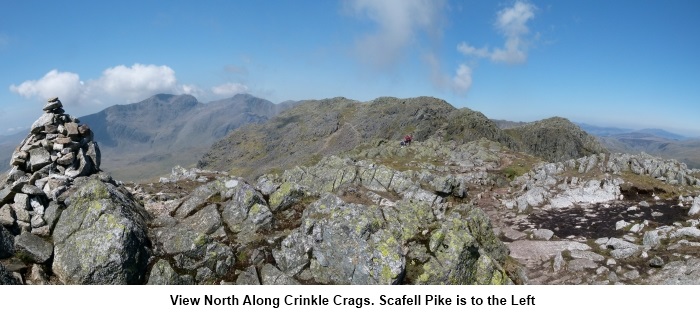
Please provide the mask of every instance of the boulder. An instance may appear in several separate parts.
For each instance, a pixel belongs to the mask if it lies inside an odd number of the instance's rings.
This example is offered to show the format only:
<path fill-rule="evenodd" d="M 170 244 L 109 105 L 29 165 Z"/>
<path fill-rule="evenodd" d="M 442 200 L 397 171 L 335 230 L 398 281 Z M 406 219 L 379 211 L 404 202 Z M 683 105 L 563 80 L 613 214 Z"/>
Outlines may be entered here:
<path fill-rule="evenodd" d="M 42 238 L 31 233 L 24 232 L 15 237 L 15 251 L 18 256 L 31 263 L 37 263 L 42 264 L 48 261 L 51 257 L 53 253 L 53 244 L 50 242 Z"/>
<path fill-rule="evenodd" d="M 62 213 L 55 227 L 53 235 L 55 250 L 53 270 L 61 282 L 68 284 L 139 284 L 145 281 L 146 266 L 150 255 L 150 242 L 146 234 L 146 215 L 142 207 L 124 189 L 101 181 L 98 176 L 93 176 L 78 187 L 70 197 L 70 204 Z"/>

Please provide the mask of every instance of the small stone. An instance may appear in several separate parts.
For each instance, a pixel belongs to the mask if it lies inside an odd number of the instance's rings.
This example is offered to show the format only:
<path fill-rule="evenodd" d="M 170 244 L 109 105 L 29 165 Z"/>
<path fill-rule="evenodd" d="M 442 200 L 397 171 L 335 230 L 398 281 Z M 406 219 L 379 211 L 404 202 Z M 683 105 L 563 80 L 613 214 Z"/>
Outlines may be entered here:
<path fill-rule="evenodd" d="M 662 258 L 658 256 L 655 256 L 649 261 L 649 265 L 650 267 L 659 268 L 663 267 L 665 263 L 663 259 Z"/>
<path fill-rule="evenodd" d="M 533 235 L 534 239 L 541 240 L 550 240 L 554 234 L 553 231 L 546 229 L 538 229 L 534 231 L 533 230 Z"/>
<path fill-rule="evenodd" d="M 617 221 L 615 226 L 616 230 L 624 229 L 625 228 L 630 225 L 632 224 L 623 220 L 619 220 L 621 221 Z"/>
<path fill-rule="evenodd" d="M 644 207 L 648 207 L 651 205 L 646 201 L 641 201 L 639 204 L 639 206 Z"/>
<path fill-rule="evenodd" d="M 78 125 L 75 123 L 70 122 L 72 123 L 67 123 L 64 125 L 67 133 L 67 136 L 72 137 L 74 137 L 80 135 L 80 133 L 78 130 Z"/>
<path fill-rule="evenodd" d="M 62 104 L 60 100 L 56 97 L 48 100 L 46 105 L 42 108 L 42 110 L 48 112 L 57 109 L 62 108 Z"/>
<path fill-rule="evenodd" d="M 0 225 L 9 226 L 13 226 L 15 222 L 15 213 L 13 208 L 8 204 L 4 204 L 0 209 Z"/>

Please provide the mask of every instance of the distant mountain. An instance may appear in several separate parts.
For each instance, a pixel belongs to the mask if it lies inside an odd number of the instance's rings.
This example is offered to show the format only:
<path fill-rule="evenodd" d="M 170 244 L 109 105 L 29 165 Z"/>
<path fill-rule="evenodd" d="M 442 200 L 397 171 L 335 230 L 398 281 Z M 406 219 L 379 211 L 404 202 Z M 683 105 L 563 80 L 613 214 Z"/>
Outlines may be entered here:
<path fill-rule="evenodd" d="M 617 134 L 627 133 L 633 131 L 633 129 L 628 129 L 613 127 L 603 127 L 582 123 L 576 123 L 579 127 L 588 133 L 595 136 L 605 136 Z"/>
<path fill-rule="evenodd" d="M 557 160 L 599 152 L 603 150 L 596 140 L 565 119 L 556 119 L 504 131 L 481 113 L 465 108 L 457 109 L 443 100 L 427 97 L 401 99 L 390 97 L 383 97 L 367 102 L 362 102 L 341 98 L 306 101 L 264 123 L 245 126 L 234 131 L 214 144 L 199 162 L 198 166 L 211 169 L 229 171 L 236 175 L 254 178 L 261 174 L 290 168 L 296 165 L 310 164 L 327 155 L 344 153 L 359 147 L 371 147 L 387 141 L 398 141 L 406 134 L 413 134 L 415 140 L 421 141 L 434 137 L 459 144 L 483 138 L 498 142 L 513 150 L 521 150 Z M 542 137 L 541 141 L 550 141 L 553 145 L 532 143 L 527 137 Z"/>
<path fill-rule="evenodd" d="M 642 152 L 661 157 L 673 159 L 686 163 L 690 168 L 700 168 L 700 139 L 692 138 L 677 134 L 661 129 L 642 129 L 638 130 L 618 128 L 600 127 L 581 123 L 577 123 L 581 128 L 596 136 L 601 144 L 607 148 L 610 152 L 617 152 L 635 154 Z"/>
<path fill-rule="evenodd" d="M 601 127 L 583 123 L 577 123 L 577 125 L 587 132 L 595 136 L 614 136 L 626 134 L 635 134 L 635 137 L 647 137 L 651 136 L 663 138 L 671 140 L 682 140 L 689 139 L 689 137 L 677 134 L 661 129 L 638 129 L 640 130 L 612 127 Z"/>
<path fill-rule="evenodd" d="M 495 119 L 491 119 L 499 128 L 504 129 L 508 129 L 518 127 L 527 124 L 527 122 L 523 122 L 519 121 L 519 122 L 505 120 Z"/>
<path fill-rule="evenodd" d="M 290 102 L 280 105 L 246 94 L 240 94 L 230 98 L 203 104 L 191 95 L 177 95 L 159 94 L 140 102 L 126 105 L 114 105 L 97 113 L 79 118 L 81 122 L 89 125 L 93 130 L 102 151 L 102 168 L 112 173 L 115 178 L 123 180 L 141 180 L 168 173 L 174 165 L 193 165 L 201 155 L 217 140 L 236 128 L 247 124 L 264 122 L 296 103 Z"/>

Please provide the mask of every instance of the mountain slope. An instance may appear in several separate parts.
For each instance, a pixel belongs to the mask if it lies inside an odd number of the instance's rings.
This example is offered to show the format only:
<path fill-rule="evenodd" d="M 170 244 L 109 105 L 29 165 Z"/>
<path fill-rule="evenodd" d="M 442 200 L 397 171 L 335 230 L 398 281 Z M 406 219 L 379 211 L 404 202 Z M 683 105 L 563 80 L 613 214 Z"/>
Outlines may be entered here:
<path fill-rule="evenodd" d="M 80 118 L 82 122 L 88 124 L 94 131 L 103 153 L 103 169 L 112 173 L 116 178 L 124 180 L 142 180 L 167 173 L 176 164 L 187 165 L 193 164 L 215 141 L 234 129 L 246 124 L 257 123 L 265 121 L 293 103 L 278 106 L 266 100 L 243 94 L 226 99 L 203 104 L 190 95 L 175 95 L 159 94 L 138 103 L 126 105 L 115 105 L 97 113 Z"/>
<path fill-rule="evenodd" d="M 445 101 L 430 97 L 422 97 L 403 99 L 384 97 L 367 102 L 360 102 L 343 98 L 306 101 L 263 124 L 246 126 L 233 132 L 213 145 L 198 163 L 198 167 L 227 171 L 240 176 L 254 178 L 264 173 L 312 163 L 327 155 L 344 153 L 359 147 L 373 146 L 386 141 L 399 142 L 405 134 L 412 134 L 418 142 L 432 137 L 461 144 L 482 138 L 498 142 L 513 150 L 521 150 L 555 160 L 566 159 L 604 151 L 596 140 L 566 120 L 557 118 L 537 124 L 513 129 L 512 134 L 504 131 L 481 113 L 466 108 L 456 109 Z M 543 144 L 531 143 L 530 136 L 543 137 Z"/>
<path fill-rule="evenodd" d="M 562 161 L 601 152 L 606 152 L 605 148 L 593 137 L 565 118 L 557 117 L 553 117 L 517 127 L 512 128 L 507 130 L 508 133 L 521 143 L 523 151 L 543 158 L 549 161 Z"/>

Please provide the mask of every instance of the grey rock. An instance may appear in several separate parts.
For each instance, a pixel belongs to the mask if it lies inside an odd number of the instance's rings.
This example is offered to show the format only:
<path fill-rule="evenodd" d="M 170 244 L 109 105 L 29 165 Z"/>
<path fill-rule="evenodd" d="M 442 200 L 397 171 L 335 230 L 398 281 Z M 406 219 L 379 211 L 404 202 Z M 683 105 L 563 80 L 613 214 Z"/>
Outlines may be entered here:
<path fill-rule="evenodd" d="M 154 265 L 151 270 L 147 284 L 150 285 L 190 285 L 195 284 L 192 276 L 188 275 L 179 275 L 171 266 L 166 260 L 160 258 Z"/>
<path fill-rule="evenodd" d="M 683 237 L 700 238 L 700 229 L 699 229 L 695 227 L 685 227 L 677 230 L 672 233 L 671 232 L 671 237 L 675 238 L 679 237 Z"/>
<path fill-rule="evenodd" d="M 271 264 L 265 264 L 262 268 L 260 272 L 260 276 L 263 285 L 299 285 L 300 283 L 282 272 Z"/>
<path fill-rule="evenodd" d="M 14 236 L 6 229 L 0 224 L 0 259 L 11 257 L 14 253 Z"/>
<path fill-rule="evenodd" d="M 53 230 L 60 217 L 64 209 L 64 207 L 53 201 L 49 203 L 49 205 L 44 212 L 43 218 L 49 227 L 49 229 Z"/>
<path fill-rule="evenodd" d="M 635 280 L 638 279 L 640 276 L 639 271 L 635 270 L 631 270 L 626 272 L 622 275 L 627 279 L 631 280 Z"/>
<path fill-rule="evenodd" d="M 76 191 L 70 197 L 70 205 L 63 211 L 53 232 L 55 251 L 53 271 L 62 282 L 68 284 L 139 284 L 145 281 L 146 266 L 150 255 L 150 242 L 146 234 L 146 215 L 144 210 L 124 189 L 101 181 L 95 176 L 80 184 L 76 184 Z"/>
<path fill-rule="evenodd" d="M 14 209 L 8 204 L 4 204 L 0 209 L 0 225 L 2 225 L 10 227 L 14 225 L 16 219 Z"/>
<path fill-rule="evenodd" d="M 225 203 L 221 214 L 223 220 L 231 231 L 238 234 L 239 241 L 246 243 L 253 240 L 259 231 L 269 230 L 272 226 L 272 213 L 267 206 L 263 196 L 251 186 L 245 183 L 241 183 L 233 188 L 231 200 Z"/>
<path fill-rule="evenodd" d="M 34 185 L 26 184 L 27 185 L 23 185 L 20 191 L 21 191 L 21 193 L 29 195 L 44 195 L 44 192 L 39 188 Z"/>
<path fill-rule="evenodd" d="M 298 230 L 295 230 L 283 240 L 279 249 L 273 249 L 272 253 L 279 269 L 288 274 L 295 275 L 310 265 L 310 253 L 312 249 L 312 240 L 309 239 Z"/>
<path fill-rule="evenodd" d="M 579 259 L 587 259 L 596 262 L 601 262 L 606 259 L 605 258 L 605 257 L 599 254 L 593 252 L 587 251 L 577 250 L 575 249 L 570 251 L 570 255 L 572 258 Z"/>
<path fill-rule="evenodd" d="M 693 203 L 688 213 L 689 216 L 693 216 L 699 214 L 700 212 L 700 196 L 694 198 Z"/>
<path fill-rule="evenodd" d="M 665 262 L 664 261 L 661 257 L 657 256 L 654 256 L 653 258 L 649 260 L 649 266 L 656 268 L 660 268 L 664 266 Z"/>
<path fill-rule="evenodd" d="M 21 285 L 22 283 L 15 277 L 13 275 L 10 271 L 9 272 L 1 262 L 0 265 L 0 285 Z"/>
<path fill-rule="evenodd" d="M 197 212 L 193 215 L 182 220 L 180 224 L 186 226 L 190 230 L 198 233 L 207 234 L 212 234 L 221 227 L 221 219 L 219 214 L 217 210 L 217 204 L 210 204 Z"/>
<path fill-rule="evenodd" d="M 10 201 L 12 201 L 16 193 L 11 190 L 11 187 L 5 187 L 4 189 L 0 190 L 0 204 L 4 204 Z"/>
<path fill-rule="evenodd" d="M 652 249 L 657 247 L 661 244 L 660 242 L 660 238 L 657 230 L 653 231 L 648 231 L 644 233 L 643 240 L 643 245 Z"/>
<path fill-rule="evenodd" d="M 297 184 L 293 183 L 285 182 L 273 193 L 269 196 L 269 205 L 272 212 L 276 212 L 285 210 L 295 203 L 299 202 L 305 195 L 305 189 L 301 186 Z"/>
<path fill-rule="evenodd" d="M 43 265 L 33 264 L 30 268 L 29 274 L 26 280 L 26 284 L 33 285 L 49 285 L 49 278 L 45 271 Z"/>
<path fill-rule="evenodd" d="M 555 256 L 553 262 L 553 271 L 556 273 L 560 272 L 562 270 L 566 267 L 566 262 L 563 257 L 560 251 Z"/>
<path fill-rule="evenodd" d="M 16 255 L 20 255 L 32 263 L 36 263 L 43 264 L 51 258 L 54 249 L 53 244 L 36 235 L 24 232 L 15 237 L 15 249 Z"/>
<path fill-rule="evenodd" d="M 546 260 L 550 259 L 559 253 L 565 250 L 591 250 L 590 246 L 582 243 L 571 241 L 543 241 L 523 240 L 519 240 L 508 244 L 512 258 L 530 260 Z"/>
<path fill-rule="evenodd" d="M 29 162 L 31 166 L 31 172 L 35 172 L 39 170 L 45 166 L 51 164 L 51 158 L 50 154 L 46 149 L 42 148 L 34 148 L 29 151 L 30 158 Z"/>
<path fill-rule="evenodd" d="M 31 132 L 34 133 L 38 133 L 45 128 L 43 127 L 45 126 L 54 123 L 54 120 L 55 114 L 51 113 L 44 113 L 32 124 L 31 128 Z"/>
<path fill-rule="evenodd" d="M 534 231 L 533 230 L 533 235 L 534 239 L 539 240 L 547 240 L 551 239 L 554 234 L 553 231 L 546 229 L 538 229 Z"/>
<path fill-rule="evenodd" d="M 255 267 L 251 265 L 241 273 L 238 277 L 236 281 L 236 285 L 260 285 L 260 281 L 259 280 L 257 271 Z"/>
<path fill-rule="evenodd" d="M 526 237 L 526 234 L 522 232 L 513 229 L 509 227 L 505 227 L 507 228 L 502 229 L 503 236 L 509 240 L 515 241 L 516 240 L 522 239 Z"/>
<path fill-rule="evenodd" d="M 30 209 L 29 198 L 29 196 L 25 194 L 21 193 L 17 193 L 14 197 L 14 201 L 13 206 L 16 209 L 26 209 L 24 210 Z M 29 221 L 27 220 L 22 220 L 25 221 Z"/>
<path fill-rule="evenodd" d="M 567 263 L 567 270 L 572 271 L 582 271 L 586 269 L 595 269 L 599 267 L 600 266 L 593 261 L 589 259 L 582 258 L 578 258 L 572 260 Z"/>
<path fill-rule="evenodd" d="M 700 284 L 700 259 L 696 258 L 691 258 L 685 261 L 673 261 L 664 265 L 663 268 L 647 279 L 646 283 L 653 284 L 680 285 L 696 285 Z"/>
<path fill-rule="evenodd" d="M 615 259 L 623 259 L 628 258 L 636 254 L 641 251 L 639 248 L 623 248 L 619 249 L 615 249 L 610 252 L 610 255 Z"/>
<path fill-rule="evenodd" d="M 196 188 L 176 210 L 174 217 L 182 219 L 190 215 L 202 207 L 217 196 L 221 196 L 224 184 L 219 181 L 215 181 Z"/>

